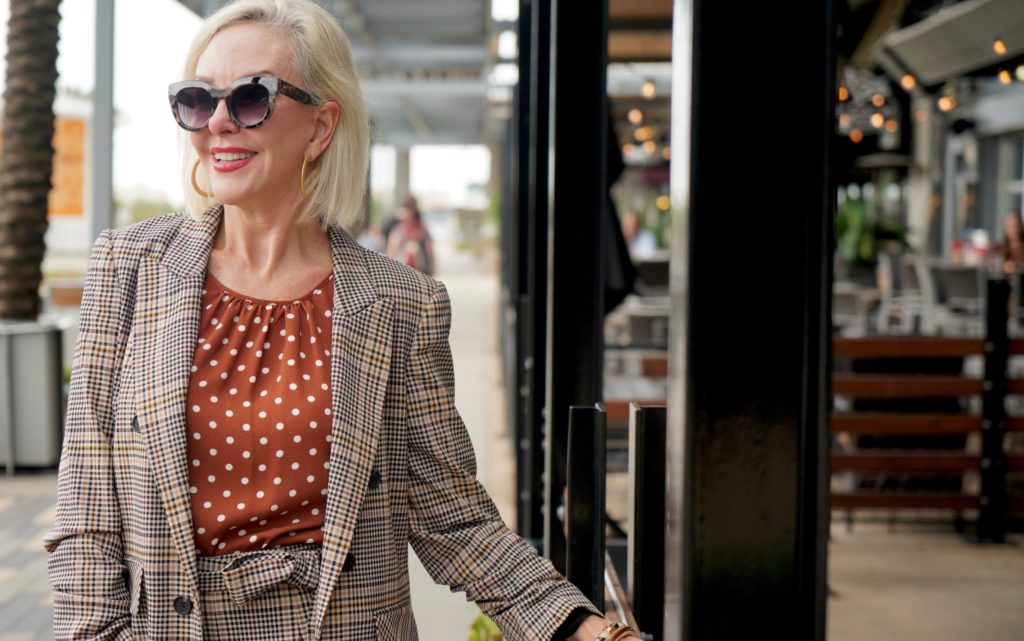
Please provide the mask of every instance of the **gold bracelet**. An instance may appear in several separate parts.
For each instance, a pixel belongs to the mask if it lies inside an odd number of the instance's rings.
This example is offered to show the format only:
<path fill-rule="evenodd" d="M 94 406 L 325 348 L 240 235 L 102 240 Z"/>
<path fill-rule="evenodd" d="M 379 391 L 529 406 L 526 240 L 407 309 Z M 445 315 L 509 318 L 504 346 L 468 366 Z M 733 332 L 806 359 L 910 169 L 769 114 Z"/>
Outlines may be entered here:
<path fill-rule="evenodd" d="M 630 626 L 617 622 L 612 622 L 603 628 L 594 641 L 613 641 L 634 633 L 636 632 Z"/>
<path fill-rule="evenodd" d="M 631 635 L 638 636 L 635 632 L 630 626 L 626 625 L 620 624 L 620 627 L 616 630 L 609 636 L 608 641 L 616 641 L 624 638 Z"/>

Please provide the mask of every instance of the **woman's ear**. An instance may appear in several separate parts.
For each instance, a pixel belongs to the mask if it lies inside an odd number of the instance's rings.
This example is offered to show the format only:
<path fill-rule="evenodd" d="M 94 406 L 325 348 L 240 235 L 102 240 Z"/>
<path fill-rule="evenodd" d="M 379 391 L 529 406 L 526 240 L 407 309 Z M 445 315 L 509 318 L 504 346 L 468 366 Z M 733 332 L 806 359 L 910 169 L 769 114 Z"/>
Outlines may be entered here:
<path fill-rule="evenodd" d="M 337 102 L 329 101 L 316 107 L 315 126 L 307 148 L 307 156 L 318 158 L 330 143 L 340 117 L 340 107 Z"/>

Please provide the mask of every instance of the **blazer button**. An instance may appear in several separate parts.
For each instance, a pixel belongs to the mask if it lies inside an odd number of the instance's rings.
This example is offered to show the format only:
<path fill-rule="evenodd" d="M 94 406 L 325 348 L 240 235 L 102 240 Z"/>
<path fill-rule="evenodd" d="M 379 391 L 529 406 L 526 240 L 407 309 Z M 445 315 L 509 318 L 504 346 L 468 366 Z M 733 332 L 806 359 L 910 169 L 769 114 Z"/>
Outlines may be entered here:
<path fill-rule="evenodd" d="M 187 615 L 191 612 L 193 605 L 192 601 L 190 598 L 183 596 L 178 596 L 174 601 L 174 606 L 175 610 L 178 614 L 183 616 Z"/>
<path fill-rule="evenodd" d="M 373 470 L 369 478 L 369 489 L 376 489 L 380 486 L 382 479 L 381 474 L 377 470 Z"/>
<path fill-rule="evenodd" d="M 348 553 L 343 564 L 342 568 L 342 572 L 349 572 L 353 569 L 355 564 L 355 560 L 353 554 Z"/>

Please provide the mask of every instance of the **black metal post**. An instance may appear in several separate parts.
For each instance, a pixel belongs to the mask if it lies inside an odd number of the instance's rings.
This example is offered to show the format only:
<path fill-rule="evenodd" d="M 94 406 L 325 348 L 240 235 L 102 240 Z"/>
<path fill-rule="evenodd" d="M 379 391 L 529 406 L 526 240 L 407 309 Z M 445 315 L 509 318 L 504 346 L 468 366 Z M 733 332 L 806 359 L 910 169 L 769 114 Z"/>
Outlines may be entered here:
<path fill-rule="evenodd" d="M 629 499 L 630 511 L 627 550 L 628 561 L 627 576 L 630 603 L 641 631 L 650 635 L 653 641 L 663 641 L 665 554 L 665 533 L 666 407 L 631 404 L 629 430 Z"/>
<path fill-rule="evenodd" d="M 514 384 L 508 389 L 507 404 L 516 444 L 516 527 L 521 536 L 529 539 L 530 504 L 531 500 L 531 450 L 528 405 L 528 360 L 529 293 L 530 173 L 530 111 L 532 87 L 531 77 L 532 5 L 528 0 L 521 0 L 519 4 L 518 31 L 518 53 L 519 80 L 514 90 L 513 117 L 514 127 L 509 139 L 510 146 L 514 151 L 510 167 L 515 175 L 515 201 L 511 213 L 515 221 L 515 246 L 514 287 L 508 287 L 509 307 L 514 309 L 511 334 L 515 337 L 514 366 L 507 371 Z"/>
<path fill-rule="evenodd" d="M 603 407 L 597 406 L 572 406 L 569 411 L 567 471 L 568 475 L 566 534 L 566 578 L 580 589 L 583 594 L 599 608 L 604 608 L 604 572 L 605 550 L 604 525 L 606 482 L 606 417 Z"/>
<path fill-rule="evenodd" d="M 552 1 L 552 67 L 551 126 L 550 239 L 547 258 L 550 270 L 548 291 L 547 394 L 547 430 L 545 436 L 545 507 L 544 552 L 558 570 L 565 571 L 565 545 L 558 513 L 566 477 L 565 460 L 569 406 L 590 405 L 602 401 L 603 353 L 603 288 L 601 264 L 604 218 L 608 199 L 606 173 L 607 98 L 606 89 L 608 0 L 581 3 L 558 0 Z"/>
<path fill-rule="evenodd" d="M 528 166 L 524 184 L 526 192 L 525 246 L 524 278 L 525 294 L 522 301 L 520 322 L 524 346 L 522 357 L 523 385 L 524 438 L 519 451 L 526 461 L 524 486 L 520 495 L 522 518 L 520 534 L 543 552 L 544 522 L 545 417 L 546 389 L 547 301 L 548 207 L 548 153 L 550 134 L 551 13 L 550 0 L 534 0 L 530 3 L 529 48 L 529 65 L 521 64 L 521 71 L 529 71 L 526 78 L 520 77 L 520 83 L 529 82 L 527 140 L 519 142 Z M 527 48 L 520 40 L 520 52 Z"/>
<path fill-rule="evenodd" d="M 672 157 L 672 254 L 670 352 L 665 639 L 740 639 L 770 636 L 804 641 L 824 639 L 827 525 L 828 371 L 830 280 L 835 192 L 834 177 L 836 27 L 834 2 L 801 3 L 796 10 L 807 29 L 792 30 L 793 14 L 772 3 L 733 4 L 706 0 L 676 0 L 674 6 Z M 795 79 L 785 100 L 770 100 L 775 82 L 769 75 L 736 75 L 754 59 L 766 55 L 784 62 L 785 76 Z M 760 123 L 791 122 L 778 136 L 762 128 L 753 138 L 736 116 L 737 108 Z"/>
<path fill-rule="evenodd" d="M 1007 460 L 1003 447 L 1006 415 L 1005 402 L 1007 383 L 1007 366 L 1009 350 L 1008 319 L 1009 282 L 1003 279 L 989 279 L 987 288 L 985 377 L 982 396 L 982 450 L 980 463 L 981 489 L 979 500 L 979 517 L 975 534 L 979 540 L 1002 543 L 1005 538 L 1007 510 L 1006 484 Z"/>

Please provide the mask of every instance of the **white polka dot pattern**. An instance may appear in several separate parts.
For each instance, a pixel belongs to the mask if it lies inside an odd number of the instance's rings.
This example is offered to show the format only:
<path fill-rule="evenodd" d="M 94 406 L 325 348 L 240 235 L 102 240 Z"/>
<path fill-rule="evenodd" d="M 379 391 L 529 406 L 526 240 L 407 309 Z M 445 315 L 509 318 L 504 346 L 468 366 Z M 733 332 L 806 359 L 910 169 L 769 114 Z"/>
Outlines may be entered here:
<path fill-rule="evenodd" d="M 190 494 L 197 553 L 207 556 L 312 541 L 321 542 L 329 457 L 328 430 L 317 429 L 317 418 L 330 414 L 330 359 L 328 341 L 314 341 L 315 336 L 331 336 L 332 276 L 328 276 L 308 294 L 293 301 L 262 301 L 232 291 L 207 272 L 203 295 L 204 308 L 189 386 L 187 417 Z"/>

